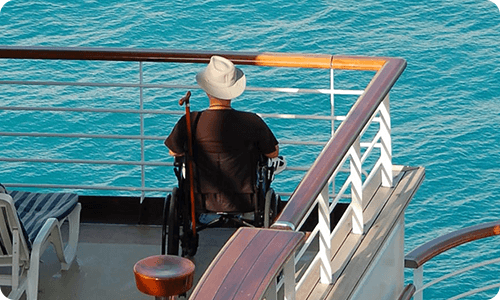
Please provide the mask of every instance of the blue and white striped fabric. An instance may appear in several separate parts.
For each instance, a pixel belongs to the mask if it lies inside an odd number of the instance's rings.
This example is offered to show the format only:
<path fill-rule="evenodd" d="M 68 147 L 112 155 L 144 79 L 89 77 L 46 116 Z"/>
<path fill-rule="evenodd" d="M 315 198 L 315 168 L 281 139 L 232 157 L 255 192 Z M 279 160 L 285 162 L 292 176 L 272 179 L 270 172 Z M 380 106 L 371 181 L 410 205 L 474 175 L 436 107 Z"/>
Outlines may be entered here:
<path fill-rule="evenodd" d="M 19 191 L 9 191 L 9 193 L 13 199 L 20 220 L 23 227 L 23 232 L 28 243 L 28 246 L 31 250 L 31 245 L 47 219 L 52 218 L 56 218 L 60 221 L 70 214 L 77 204 L 79 195 L 70 193 L 39 193 Z"/>

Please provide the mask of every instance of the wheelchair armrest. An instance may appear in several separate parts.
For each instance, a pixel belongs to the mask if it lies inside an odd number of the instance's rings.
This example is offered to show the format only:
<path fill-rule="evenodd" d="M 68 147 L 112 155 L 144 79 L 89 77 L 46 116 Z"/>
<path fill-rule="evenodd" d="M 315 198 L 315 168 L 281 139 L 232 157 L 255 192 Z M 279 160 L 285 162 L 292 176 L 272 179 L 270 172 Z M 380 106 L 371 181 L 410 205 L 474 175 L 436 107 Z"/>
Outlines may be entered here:
<path fill-rule="evenodd" d="M 183 156 L 175 156 L 174 159 L 174 166 L 177 167 L 182 167 L 182 165 L 183 165 L 185 161 L 185 157 Z"/>

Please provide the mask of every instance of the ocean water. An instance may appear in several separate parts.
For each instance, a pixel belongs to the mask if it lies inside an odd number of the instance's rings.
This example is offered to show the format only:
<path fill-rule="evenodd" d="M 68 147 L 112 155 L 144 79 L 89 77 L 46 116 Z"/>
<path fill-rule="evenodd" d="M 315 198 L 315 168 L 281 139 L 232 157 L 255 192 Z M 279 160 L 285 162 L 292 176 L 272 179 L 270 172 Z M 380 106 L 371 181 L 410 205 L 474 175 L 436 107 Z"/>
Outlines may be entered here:
<path fill-rule="evenodd" d="M 247 3 L 230 0 L 181 1 L 129 0 L 111 1 L 11 0 L 0 11 L 0 45 L 35 46 L 107 47 L 292 52 L 403 57 L 409 65 L 391 92 L 391 108 L 394 164 L 426 167 L 426 179 L 407 209 L 405 241 L 407 251 L 437 236 L 468 226 L 496 220 L 500 217 L 500 24 L 500 11 L 494 4 L 488 0 L 404 1 L 254 1 Z M 3 105 L 23 105 L 32 101 L 49 105 L 75 105 L 74 101 L 92 101 L 90 106 L 109 105 L 126 109 L 128 104 L 117 99 L 133 99 L 137 92 L 121 89 L 108 89 L 109 97 L 82 88 L 80 100 L 76 100 L 63 88 L 57 88 L 59 93 L 67 96 L 57 103 L 51 103 L 48 90 L 40 89 L 36 98 L 29 93 L 30 88 L 9 90 L 3 86 L 0 95 Z M 436 278 L 448 269 L 500 256 L 500 238 L 490 238 L 478 243 L 457 248 L 430 262 L 425 273 L 426 278 Z M 110 63 L 105 71 L 94 70 L 92 64 L 67 63 L 70 71 L 59 71 L 56 63 L 47 61 L 41 71 L 30 70 L 30 79 L 45 75 L 43 70 L 51 70 L 55 79 L 67 78 L 91 82 L 95 78 L 122 81 L 137 80 L 129 64 Z M 443 299 L 481 285 L 500 282 L 500 266 L 494 265 L 445 282 L 425 293 L 426 299 Z M 30 167 L 3 163 L 0 182 L 36 182 L 50 177 L 52 182 L 65 179 L 92 184 L 92 172 L 71 172 L 72 178 L 58 178 L 59 170 L 48 171 L 44 175 Z M 277 96 L 272 99 L 250 100 L 236 104 L 239 108 L 273 113 L 277 110 L 289 113 L 316 109 L 299 97 Z M 92 156 L 98 145 L 68 144 L 35 151 L 32 156 L 64 157 L 68 155 Z M 74 115 L 71 122 L 96 133 L 113 121 L 91 115 Z M 171 98 L 178 95 L 151 92 L 148 107 L 174 109 Z M 25 125 L 27 129 L 34 124 L 65 132 L 55 124 L 68 116 L 48 114 Z M 290 152 L 290 161 L 306 164 L 318 150 L 305 148 L 302 152 Z M 138 160 L 137 154 L 124 151 L 129 145 L 119 141 L 111 152 L 113 157 Z M 115 185 L 125 182 L 134 172 L 123 169 L 103 179 Z M 293 138 L 297 133 L 288 130 L 287 123 L 270 123 L 280 139 Z M 9 151 L 21 151 L 15 144 L 34 142 L 2 138 L 3 155 L 9 155 Z M 8 112 L 3 112 L 0 119 L 2 131 L 11 124 L 23 124 L 26 115 L 10 119 Z M 161 72 L 153 66 L 147 66 L 146 73 L 151 82 L 161 81 Z M 5 79 L 25 71 L 24 65 L 20 64 L 0 73 Z M 158 136 L 166 133 L 175 120 L 158 121 L 147 119 L 160 124 Z M 129 125 L 114 129 L 116 133 L 126 134 L 137 130 L 132 119 Z M 494 289 L 466 299 L 491 299 L 499 289 Z M 299 78 L 299 83 L 316 82 L 316 74 L 312 72 L 305 79 Z M 194 71 L 179 72 L 179 82 L 192 77 Z M 310 122 L 303 127 L 306 137 L 317 124 Z M 319 132 L 312 139 L 323 140 L 328 133 Z M 1 69 L 5 70 L 6 65 L 0 61 Z M 146 144 L 149 148 L 156 149 L 154 144 Z M 275 74 L 263 74 L 271 79 Z"/>

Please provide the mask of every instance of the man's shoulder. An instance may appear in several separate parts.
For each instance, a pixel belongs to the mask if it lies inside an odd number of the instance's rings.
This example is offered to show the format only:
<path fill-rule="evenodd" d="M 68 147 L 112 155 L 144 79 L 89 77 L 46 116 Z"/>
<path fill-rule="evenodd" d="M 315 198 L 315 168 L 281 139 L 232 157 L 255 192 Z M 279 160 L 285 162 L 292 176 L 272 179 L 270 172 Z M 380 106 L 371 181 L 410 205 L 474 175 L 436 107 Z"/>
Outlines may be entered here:
<path fill-rule="evenodd" d="M 209 119 L 212 118 L 222 118 L 229 122 L 247 123 L 251 123 L 256 125 L 258 123 L 265 123 L 262 119 L 258 114 L 251 112 L 232 109 L 230 110 L 206 110 L 202 112 L 209 112 L 207 115 Z M 194 117 L 199 114 L 193 114 L 192 116 Z"/>
<path fill-rule="evenodd" d="M 239 117 L 243 118 L 256 119 L 261 119 L 256 113 L 245 111 L 236 110 L 232 110 L 233 113 Z"/>

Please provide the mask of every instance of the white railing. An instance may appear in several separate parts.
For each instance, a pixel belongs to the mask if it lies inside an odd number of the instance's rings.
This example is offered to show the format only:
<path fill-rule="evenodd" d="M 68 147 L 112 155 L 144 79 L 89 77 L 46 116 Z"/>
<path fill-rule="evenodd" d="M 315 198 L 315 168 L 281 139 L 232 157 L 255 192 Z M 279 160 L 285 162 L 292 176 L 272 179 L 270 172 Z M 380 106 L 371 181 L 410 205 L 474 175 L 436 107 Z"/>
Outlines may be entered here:
<path fill-rule="evenodd" d="M 48 159 L 44 158 L 0 157 L 0 161 L 8 163 L 19 162 L 67 163 L 121 165 L 137 165 L 141 167 L 141 186 L 123 187 L 100 185 L 64 185 L 7 183 L 12 186 L 25 187 L 36 187 L 141 191 L 143 197 L 145 192 L 153 191 L 166 192 L 168 188 L 147 188 L 144 168 L 148 166 L 167 167 L 173 164 L 163 160 L 146 160 L 145 140 L 161 141 L 164 137 L 145 134 L 144 114 L 179 115 L 182 111 L 145 110 L 143 103 L 143 92 L 148 89 L 196 89 L 191 85 L 165 84 L 147 84 L 143 78 L 143 62 L 207 63 L 212 54 L 224 55 L 237 64 L 271 67 L 286 67 L 310 69 L 329 69 L 329 89 L 283 87 L 274 88 L 248 86 L 248 92 L 277 93 L 326 94 L 330 96 L 330 107 L 311 114 L 260 114 L 264 118 L 281 120 L 292 119 L 317 120 L 329 120 L 329 142 L 310 140 L 280 140 L 283 155 L 287 155 L 285 148 L 289 145 L 325 145 L 311 167 L 307 166 L 289 165 L 288 171 L 308 171 L 290 196 L 286 207 L 273 225 L 275 229 L 301 230 L 313 211 L 317 211 L 318 221 L 307 238 L 304 245 L 295 255 L 296 265 L 304 260 L 304 256 L 313 253 L 312 261 L 301 270 L 295 289 L 298 290 L 315 267 L 320 266 L 320 281 L 329 285 L 334 282 L 331 260 L 331 245 L 339 230 L 352 226 L 348 229 L 356 234 L 366 233 L 364 211 L 368 200 L 363 194 L 368 187 L 373 185 L 392 186 L 392 153 L 390 129 L 389 92 L 406 65 L 405 60 L 386 58 L 344 57 L 324 55 L 249 53 L 226 52 L 222 53 L 112 49 L 108 50 L 96 49 L 18 48 L 0 47 L 0 58 L 15 58 L 139 61 L 139 83 L 98 83 L 35 81 L 16 81 L 0 80 L 0 85 L 41 85 L 134 88 L 139 88 L 139 109 L 125 110 L 116 109 L 1 106 L 0 110 L 19 111 L 52 111 L 138 114 L 140 118 L 140 134 L 131 135 L 101 134 L 63 134 L 1 131 L 0 136 L 74 138 L 139 140 L 141 144 L 140 151 L 140 160 L 121 161 L 109 160 Z M 364 90 L 339 90 L 334 87 L 336 69 L 341 70 L 377 71 Z M 337 226 L 331 229 L 330 215 L 340 201 L 347 201 L 349 205 Z M 352 95 L 360 97 L 346 106 L 338 106 L 335 95 Z M 287 179 L 289 173 L 278 176 Z M 295 269 L 288 266 L 284 271 Z M 326 110 L 329 115 L 320 115 Z M 343 109 L 345 114 L 336 112 Z M 280 283 L 271 286 L 281 287 Z M 292 300 L 295 295 L 288 295 Z"/>
<path fill-rule="evenodd" d="M 146 180 L 145 167 L 172 167 L 174 163 L 156 160 L 146 162 L 144 141 L 163 141 L 165 136 L 144 135 L 144 115 L 157 115 L 180 116 L 184 112 L 178 111 L 143 109 L 143 90 L 151 88 L 160 89 L 169 89 L 178 88 L 194 90 L 200 88 L 196 86 L 157 85 L 139 84 L 119 84 L 97 83 L 33 81 L 0 81 L 0 85 L 70 86 L 101 87 L 135 87 L 140 88 L 139 103 L 141 109 L 107 109 L 68 107 L 39 107 L 17 106 L 0 106 L 0 111 L 21 112 L 40 112 L 44 111 L 57 112 L 97 113 L 106 114 L 131 114 L 140 116 L 140 131 L 140 135 L 99 134 L 37 132 L 0 131 L 0 136 L 9 137 L 29 137 L 87 139 L 93 140 L 98 139 L 110 139 L 137 140 L 141 142 L 140 153 L 141 160 L 137 161 L 100 160 L 96 159 L 57 159 L 14 157 L 0 157 L 0 161 L 13 163 L 17 162 L 34 163 L 43 163 L 92 164 L 137 166 L 141 167 L 140 185 L 128 186 L 80 185 L 50 184 L 27 184 L 20 182 L 8 182 L 7 186 L 27 188 L 68 189 L 91 190 L 141 191 L 143 196 L 145 192 L 171 192 L 173 188 L 149 187 L 145 185 Z M 261 88 L 247 87 L 247 91 L 255 91 L 287 93 L 326 93 L 344 95 L 359 95 L 364 91 L 354 90 L 323 90 L 283 88 Z M 295 114 L 259 114 L 262 118 L 271 119 L 289 119 L 342 121 L 345 116 L 326 116 Z M 285 140 L 280 140 L 280 145 L 305 145 L 324 146 L 325 142 L 317 141 Z M 298 166 L 288 165 L 287 170 L 306 172 L 310 166 Z M 290 194 L 283 191 L 282 195 L 289 196 Z M 142 82 L 142 71 L 140 77 Z"/>
<path fill-rule="evenodd" d="M 473 270 L 500 263 L 500 258 L 495 258 L 478 262 L 453 271 L 427 282 L 424 285 L 424 267 L 427 262 L 439 255 L 453 248 L 489 237 L 500 235 L 500 221 L 493 222 L 481 224 L 461 229 L 442 236 L 428 242 L 418 247 L 406 255 L 405 260 L 405 267 L 413 270 L 413 283 L 415 290 L 413 297 L 416 300 L 420 300 L 424 299 L 424 290 L 429 288 L 450 278 L 456 278 L 460 275 Z M 454 300 L 463 298 L 496 288 L 500 287 L 500 283 L 484 285 L 480 280 L 473 283 L 478 287 L 459 294 L 448 298 Z"/>
<path fill-rule="evenodd" d="M 298 291 L 319 264 L 321 283 L 329 284 L 333 283 L 333 270 L 331 264 L 331 241 L 335 239 L 337 232 L 352 222 L 352 232 L 356 234 L 364 234 L 366 230 L 363 211 L 367 204 L 367 199 L 363 197 L 364 191 L 374 181 L 381 182 L 382 186 L 392 187 L 392 168 L 390 146 L 390 136 L 388 126 L 381 126 L 371 140 L 362 144 L 359 137 L 350 149 L 348 154 L 342 160 L 341 164 L 336 168 L 329 181 L 324 187 L 295 230 L 302 230 L 306 221 L 314 211 L 317 206 L 318 222 L 309 235 L 303 247 L 297 252 L 295 259 L 297 265 L 306 255 L 310 256 L 312 251 L 316 253 L 310 264 L 304 272 L 296 287 Z M 335 228 L 330 227 L 330 215 L 342 199 L 350 199 L 350 204 Z M 388 106 L 388 96 L 384 101 L 374 115 L 380 115 L 376 118 L 372 116 L 372 121 L 381 124 L 390 124 L 389 115 L 385 113 Z M 364 167 L 369 156 L 376 147 L 380 149 L 377 161 L 368 169 Z M 347 170 L 347 179 L 335 180 L 342 170 Z M 344 164 L 349 164 L 350 168 L 342 168 Z M 363 144 L 365 151 L 360 153 Z M 338 187 L 335 191 L 333 190 L 338 183 Z M 278 220 L 276 227 L 281 224 Z M 317 250 L 310 251 L 318 246 Z M 319 243 L 316 247 L 314 243 Z"/>

